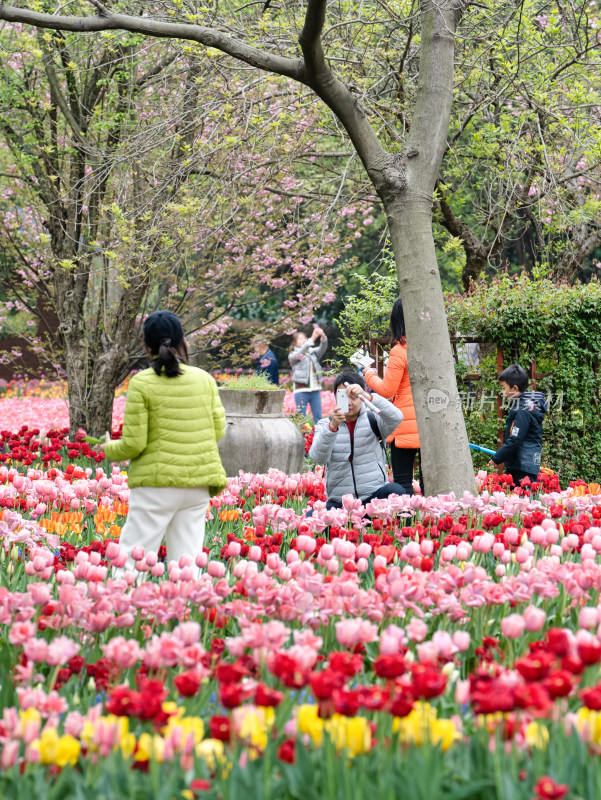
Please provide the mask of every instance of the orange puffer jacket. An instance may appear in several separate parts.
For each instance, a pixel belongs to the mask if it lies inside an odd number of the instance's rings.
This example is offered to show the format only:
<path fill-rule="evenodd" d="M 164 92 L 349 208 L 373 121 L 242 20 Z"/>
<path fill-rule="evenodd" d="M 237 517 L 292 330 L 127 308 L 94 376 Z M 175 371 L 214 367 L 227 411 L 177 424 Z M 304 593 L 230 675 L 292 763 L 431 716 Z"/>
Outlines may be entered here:
<path fill-rule="evenodd" d="M 368 369 L 365 373 L 365 379 L 368 386 L 371 390 L 393 402 L 394 406 L 402 411 L 404 419 L 388 439 L 389 443 L 393 441 L 397 448 L 420 448 L 420 443 L 407 366 L 407 352 L 406 345 L 397 343 L 391 350 L 383 379 L 380 379 L 374 369 Z"/>

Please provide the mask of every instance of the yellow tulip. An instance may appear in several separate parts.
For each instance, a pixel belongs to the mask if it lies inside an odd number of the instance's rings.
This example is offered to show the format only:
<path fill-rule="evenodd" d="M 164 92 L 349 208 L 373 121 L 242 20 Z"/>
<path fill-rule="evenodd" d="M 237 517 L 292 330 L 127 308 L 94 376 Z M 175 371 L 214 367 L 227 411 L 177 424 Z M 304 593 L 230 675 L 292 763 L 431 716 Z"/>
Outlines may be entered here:
<path fill-rule="evenodd" d="M 347 731 L 346 724 L 347 718 L 339 714 L 334 714 L 331 718 L 326 721 L 323 727 L 327 732 L 337 751 L 339 751 L 346 747 L 347 737 Z"/>
<path fill-rule="evenodd" d="M 136 739 L 134 733 L 128 733 L 121 737 L 120 746 L 121 752 L 125 760 L 130 759 L 134 753 L 136 746 Z"/>
<path fill-rule="evenodd" d="M 324 721 L 318 715 L 318 709 L 316 705 L 301 705 L 296 708 L 297 725 L 299 733 L 309 735 L 314 745 L 317 747 L 321 746 L 323 739 Z"/>
<path fill-rule="evenodd" d="M 531 721 L 526 727 L 525 736 L 526 741 L 530 747 L 535 747 L 542 750 L 546 749 L 549 739 L 549 733 L 548 729 L 545 725 L 535 721 Z"/>
<path fill-rule="evenodd" d="M 138 746 L 134 756 L 135 761 L 144 761 L 148 760 L 152 757 L 160 763 L 163 763 L 164 745 L 164 741 L 160 736 L 156 735 L 152 736 L 147 733 L 142 733 L 138 741 Z"/>
<path fill-rule="evenodd" d="M 241 721 L 238 730 L 238 735 L 241 739 L 249 741 L 254 747 L 265 750 L 268 740 L 267 734 L 264 726 L 256 713 L 251 713 L 246 714 Z"/>
<path fill-rule="evenodd" d="M 55 762 L 59 767 L 65 767 L 68 763 L 72 766 L 77 763 L 80 751 L 80 745 L 78 740 L 69 735 L 62 735 L 58 741 L 57 752 Z"/>
<path fill-rule="evenodd" d="M 214 770 L 218 760 L 221 764 L 225 759 L 225 749 L 222 741 L 215 739 L 205 739 L 196 746 L 196 754 L 203 759 L 210 770 Z"/>
<path fill-rule="evenodd" d="M 371 730 L 366 719 L 362 717 L 356 717 L 347 719 L 346 741 L 346 745 L 351 756 L 353 756 L 368 752 L 371 748 Z"/>
<path fill-rule="evenodd" d="M 56 729 L 52 728 L 46 728 L 43 732 L 40 738 L 32 744 L 37 744 L 37 748 L 40 754 L 40 760 L 42 764 L 52 764 L 56 763 L 58 751 L 58 744 L 59 738 Z"/>
<path fill-rule="evenodd" d="M 447 751 L 456 740 L 460 738 L 460 735 L 451 719 L 438 719 L 433 721 L 430 725 L 429 733 L 432 744 L 436 745 L 440 744 L 443 751 Z"/>

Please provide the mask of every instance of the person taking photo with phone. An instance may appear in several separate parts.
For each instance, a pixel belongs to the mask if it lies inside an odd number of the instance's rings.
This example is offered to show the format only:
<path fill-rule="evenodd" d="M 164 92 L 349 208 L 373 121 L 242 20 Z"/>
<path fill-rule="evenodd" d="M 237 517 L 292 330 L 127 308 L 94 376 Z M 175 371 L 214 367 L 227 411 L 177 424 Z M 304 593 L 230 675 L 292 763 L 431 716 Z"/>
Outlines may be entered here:
<path fill-rule="evenodd" d="M 288 356 L 292 371 L 293 389 L 296 408 L 299 414 L 306 415 L 309 405 L 315 424 L 322 418 L 321 383 L 323 372 L 320 361 L 326 351 L 328 344 L 327 336 L 319 326 L 315 326 L 310 339 L 303 331 L 297 331 L 293 334 L 292 341 L 293 349 Z M 315 344 L 320 340 L 319 345 Z"/>
<path fill-rule="evenodd" d="M 337 376 L 334 385 L 334 392 L 346 391 L 348 406 L 337 405 L 329 419 L 323 419 L 317 424 L 308 457 L 325 466 L 327 508 L 342 508 L 342 496 L 350 494 L 361 500 L 364 504 L 375 498 L 384 498 L 394 494 L 402 495 L 408 493 L 405 487 L 388 481 L 384 443 L 404 418 L 402 412 L 386 399 L 368 394 L 362 377 L 349 368 Z M 362 398 L 371 402 L 380 413 L 376 414 L 364 405 Z"/>

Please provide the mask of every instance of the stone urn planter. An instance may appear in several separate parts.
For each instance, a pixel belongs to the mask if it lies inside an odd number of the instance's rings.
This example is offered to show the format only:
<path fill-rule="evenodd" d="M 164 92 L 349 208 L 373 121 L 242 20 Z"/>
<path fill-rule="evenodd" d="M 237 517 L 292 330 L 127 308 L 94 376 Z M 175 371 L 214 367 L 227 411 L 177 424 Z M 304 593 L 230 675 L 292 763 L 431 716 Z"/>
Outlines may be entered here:
<path fill-rule="evenodd" d="M 231 477 L 238 476 L 239 470 L 256 473 L 265 473 L 271 468 L 277 468 L 289 474 L 301 472 L 304 456 L 304 441 L 300 429 L 282 412 L 286 390 L 242 390 L 219 387 L 219 392 L 226 414 L 226 433 L 219 443 L 220 456 L 227 476 Z"/>

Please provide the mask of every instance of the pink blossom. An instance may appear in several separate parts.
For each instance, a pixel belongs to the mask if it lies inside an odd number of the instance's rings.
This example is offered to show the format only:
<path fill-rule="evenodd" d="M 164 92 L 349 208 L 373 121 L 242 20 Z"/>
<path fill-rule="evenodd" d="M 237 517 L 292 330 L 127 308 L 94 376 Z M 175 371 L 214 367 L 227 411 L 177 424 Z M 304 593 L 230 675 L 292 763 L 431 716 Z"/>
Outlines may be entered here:
<path fill-rule="evenodd" d="M 501 628 L 503 635 L 509 638 L 518 638 L 523 635 L 526 626 L 524 620 L 520 614 L 511 614 L 501 620 Z"/>

